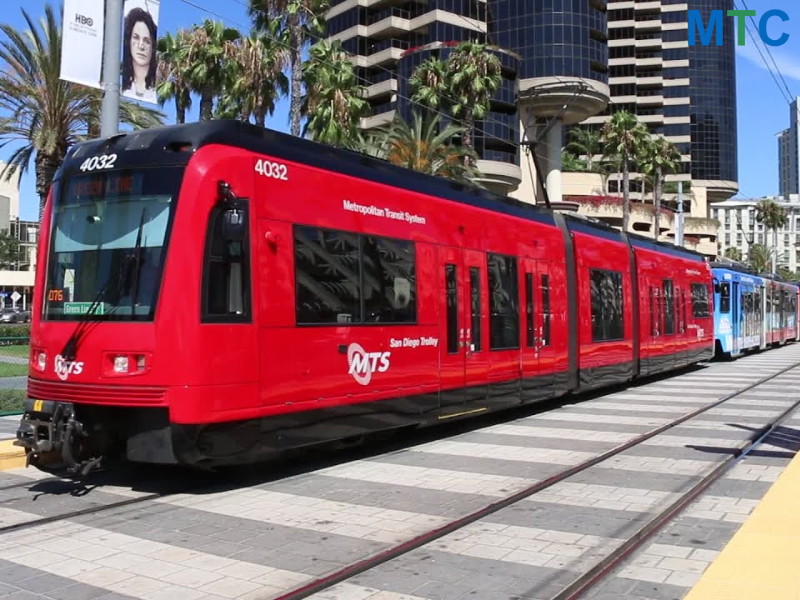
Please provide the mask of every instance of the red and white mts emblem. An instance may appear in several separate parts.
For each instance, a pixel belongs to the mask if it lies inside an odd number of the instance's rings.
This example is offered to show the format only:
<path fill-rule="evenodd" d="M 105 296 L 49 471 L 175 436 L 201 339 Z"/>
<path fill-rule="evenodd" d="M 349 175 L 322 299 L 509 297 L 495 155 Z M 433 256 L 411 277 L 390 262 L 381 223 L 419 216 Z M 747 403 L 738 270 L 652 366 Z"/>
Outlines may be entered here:
<path fill-rule="evenodd" d="M 353 376 L 357 383 L 366 386 L 371 382 L 373 373 L 378 372 L 386 372 L 389 368 L 390 364 L 389 360 L 391 352 L 366 352 L 358 343 L 351 343 L 348 348 L 347 356 L 349 367 L 349 374 Z"/>

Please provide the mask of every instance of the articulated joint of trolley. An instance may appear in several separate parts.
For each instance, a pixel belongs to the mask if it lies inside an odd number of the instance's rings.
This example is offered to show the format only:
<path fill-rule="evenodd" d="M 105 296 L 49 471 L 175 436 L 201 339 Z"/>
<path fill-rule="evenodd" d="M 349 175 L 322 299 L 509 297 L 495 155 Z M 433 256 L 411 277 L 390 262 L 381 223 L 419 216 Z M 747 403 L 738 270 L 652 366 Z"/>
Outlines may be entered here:
<path fill-rule="evenodd" d="M 76 418 L 74 405 L 70 403 L 27 399 L 25 406 L 25 411 L 16 434 L 16 445 L 26 448 L 27 464 L 45 471 L 69 476 L 84 477 L 92 470 L 100 466 L 104 456 L 92 456 L 90 450 L 92 446 L 88 429 L 84 424 Z"/>

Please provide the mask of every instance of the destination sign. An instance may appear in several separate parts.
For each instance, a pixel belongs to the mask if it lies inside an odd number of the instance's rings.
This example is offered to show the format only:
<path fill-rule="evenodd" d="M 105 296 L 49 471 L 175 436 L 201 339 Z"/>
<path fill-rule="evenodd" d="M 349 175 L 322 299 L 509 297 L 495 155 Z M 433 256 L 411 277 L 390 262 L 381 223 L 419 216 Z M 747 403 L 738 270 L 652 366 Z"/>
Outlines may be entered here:
<path fill-rule="evenodd" d="M 98 173 L 100 174 L 89 176 L 83 176 L 73 179 L 69 185 L 69 197 L 85 199 L 90 198 L 102 198 L 108 196 L 128 195 L 134 192 L 134 177 L 132 174 L 112 173 Z"/>

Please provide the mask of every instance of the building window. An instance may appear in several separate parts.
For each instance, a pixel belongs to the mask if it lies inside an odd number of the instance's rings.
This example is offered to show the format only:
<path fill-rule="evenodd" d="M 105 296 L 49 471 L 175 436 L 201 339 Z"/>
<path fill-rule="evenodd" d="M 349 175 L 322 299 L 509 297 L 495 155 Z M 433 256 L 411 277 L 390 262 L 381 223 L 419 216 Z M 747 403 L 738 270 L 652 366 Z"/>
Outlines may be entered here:
<path fill-rule="evenodd" d="M 487 253 L 490 321 L 490 350 L 519 349 L 520 343 L 518 286 L 516 258 Z"/>
<path fill-rule="evenodd" d="M 624 308 L 622 278 L 621 272 L 593 269 L 590 272 L 591 300 L 592 333 L 593 342 L 611 341 L 624 339 Z"/>

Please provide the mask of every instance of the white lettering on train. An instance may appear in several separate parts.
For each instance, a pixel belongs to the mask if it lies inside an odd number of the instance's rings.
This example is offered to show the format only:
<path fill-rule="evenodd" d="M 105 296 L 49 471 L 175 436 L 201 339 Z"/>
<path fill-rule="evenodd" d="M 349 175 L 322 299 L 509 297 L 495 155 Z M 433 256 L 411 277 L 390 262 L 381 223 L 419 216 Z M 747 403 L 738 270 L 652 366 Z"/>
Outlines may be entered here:
<path fill-rule="evenodd" d="M 390 339 L 390 348 L 396 348 L 406 347 L 409 348 L 417 348 L 422 346 L 437 347 L 438 345 L 438 338 L 421 336 L 420 338 L 405 338 L 401 339 L 393 338 Z"/>
<path fill-rule="evenodd" d="M 363 215 L 374 216 L 407 222 L 407 223 L 424 225 L 427 223 L 426 218 L 419 215 L 403 212 L 393 210 L 389 208 L 380 208 L 374 205 L 363 205 L 347 200 L 343 200 L 343 209 L 350 212 L 355 212 Z"/>
<path fill-rule="evenodd" d="M 83 362 L 72 361 L 68 361 L 60 354 L 55 357 L 54 371 L 61 381 L 66 381 L 69 377 L 70 374 L 79 375 L 82 373 L 84 364 Z"/>
<path fill-rule="evenodd" d="M 356 343 L 350 343 L 347 354 L 349 366 L 348 374 L 352 375 L 356 382 L 364 386 L 368 385 L 371 381 L 373 373 L 377 372 L 382 373 L 387 371 L 390 366 L 390 352 L 366 352 L 363 347 Z"/>

